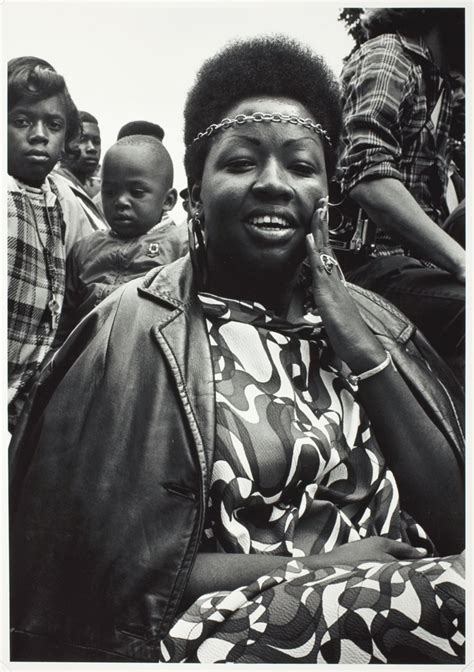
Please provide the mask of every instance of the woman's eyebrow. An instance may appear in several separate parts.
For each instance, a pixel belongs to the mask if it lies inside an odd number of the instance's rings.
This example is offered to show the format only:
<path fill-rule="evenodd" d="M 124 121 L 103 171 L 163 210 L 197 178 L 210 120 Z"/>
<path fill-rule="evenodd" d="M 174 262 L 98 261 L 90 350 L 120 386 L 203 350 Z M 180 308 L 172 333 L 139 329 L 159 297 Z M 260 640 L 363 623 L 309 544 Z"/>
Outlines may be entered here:
<path fill-rule="evenodd" d="M 310 135 L 298 138 L 287 139 L 289 140 L 284 141 L 283 146 L 287 146 L 292 144 L 301 142 L 310 141 L 314 142 L 318 147 L 321 145 L 320 141 L 315 137 L 311 135 Z"/>
<path fill-rule="evenodd" d="M 241 133 L 234 133 L 236 134 L 224 136 L 223 140 L 228 142 L 226 144 L 233 141 L 237 140 L 242 140 L 247 141 L 252 144 L 257 146 L 261 145 L 261 140 L 254 136 Z"/>

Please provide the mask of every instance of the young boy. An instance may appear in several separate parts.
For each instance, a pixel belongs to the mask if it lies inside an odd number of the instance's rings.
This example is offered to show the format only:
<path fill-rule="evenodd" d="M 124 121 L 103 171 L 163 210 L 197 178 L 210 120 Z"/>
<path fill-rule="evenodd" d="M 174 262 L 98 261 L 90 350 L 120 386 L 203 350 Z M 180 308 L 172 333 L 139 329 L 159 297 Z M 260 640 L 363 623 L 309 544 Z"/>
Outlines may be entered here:
<path fill-rule="evenodd" d="M 79 135 L 62 158 L 60 163 L 55 168 L 53 174 L 58 174 L 65 178 L 69 187 L 77 198 L 86 216 L 89 220 L 93 230 L 105 230 L 109 228 L 106 222 L 101 209 L 97 207 L 93 200 L 94 196 L 100 193 L 100 178 L 96 177 L 92 180 L 98 169 L 101 153 L 101 139 L 99 126 L 96 118 L 88 112 L 79 110 L 79 115 L 81 127 Z"/>
<path fill-rule="evenodd" d="M 73 194 L 61 177 L 50 179 L 49 174 L 67 143 L 75 137 L 79 130 L 78 112 L 68 92 L 64 80 L 49 63 L 34 57 L 19 57 L 8 63 L 8 297 L 8 348 L 9 428 L 13 428 L 35 377 L 54 339 L 62 306 L 65 288 L 65 261 L 67 252 L 78 239 L 92 230 Z"/>
<path fill-rule="evenodd" d="M 183 226 L 178 227 L 171 221 L 161 224 L 162 215 L 173 208 L 178 196 L 173 186 L 173 165 L 168 152 L 159 140 L 151 136 L 137 135 L 123 138 L 114 144 L 105 155 L 102 170 L 102 198 L 105 215 L 111 231 L 97 231 L 75 244 L 67 262 L 67 285 L 64 309 L 55 346 L 62 342 L 81 318 L 120 285 L 142 275 L 155 266 L 168 263 L 184 255 L 188 249 L 187 229 Z"/>

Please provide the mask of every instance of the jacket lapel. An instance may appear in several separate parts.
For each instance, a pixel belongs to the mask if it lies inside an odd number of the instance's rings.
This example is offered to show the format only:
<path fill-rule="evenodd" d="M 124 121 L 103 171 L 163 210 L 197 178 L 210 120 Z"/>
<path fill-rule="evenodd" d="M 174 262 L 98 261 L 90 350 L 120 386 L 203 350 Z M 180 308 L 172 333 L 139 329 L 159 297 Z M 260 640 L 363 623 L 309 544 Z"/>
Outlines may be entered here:
<path fill-rule="evenodd" d="M 167 310 L 159 317 L 152 329 L 152 333 L 168 363 L 176 384 L 176 388 L 195 443 L 203 475 L 205 501 L 207 501 L 208 491 L 212 468 L 215 437 L 215 395 L 213 366 L 208 336 L 205 322 L 193 280 L 192 269 L 189 257 L 185 257 L 172 264 L 159 269 L 154 273 L 148 274 L 146 281 L 139 290 L 140 294 L 167 306 Z"/>

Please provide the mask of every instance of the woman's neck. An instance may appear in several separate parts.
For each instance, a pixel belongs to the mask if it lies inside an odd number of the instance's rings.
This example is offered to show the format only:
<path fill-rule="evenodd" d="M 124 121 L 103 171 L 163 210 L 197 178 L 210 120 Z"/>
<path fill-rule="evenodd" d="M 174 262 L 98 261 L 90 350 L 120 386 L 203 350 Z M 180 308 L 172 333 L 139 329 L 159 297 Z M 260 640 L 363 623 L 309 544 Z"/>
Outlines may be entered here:
<path fill-rule="evenodd" d="M 293 273 L 290 277 L 285 277 L 282 273 L 274 274 L 256 271 L 252 273 L 248 272 L 243 276 L 230 272 L 225 269 L 214 269 L 212 273 L 210 271 L 206 284 L 205 291 L 228 298 L 253 302 L 257 302 L 281 317 L 287 318 L 290 313 L 294 315 L 303 311 L 302 301 L 300 301 L 300 294 L 297 290 L 297 284 L 298 272 Z"/>

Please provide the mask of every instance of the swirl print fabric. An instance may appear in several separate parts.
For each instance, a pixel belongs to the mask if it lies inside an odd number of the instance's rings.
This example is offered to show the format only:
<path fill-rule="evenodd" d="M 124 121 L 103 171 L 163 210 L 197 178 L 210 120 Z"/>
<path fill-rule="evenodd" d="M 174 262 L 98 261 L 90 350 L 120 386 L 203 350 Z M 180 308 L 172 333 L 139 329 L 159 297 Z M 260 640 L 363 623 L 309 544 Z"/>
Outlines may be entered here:
<path fill-rule="evenodd" d="M 208 510 L 201 551 L 224 553 L 262 553 L 289 556 L 287 565 L 239 589 L 203 595 L 185 613 L 179 616 L 162 644 L 162 660 L 172 662 L 317 662 L 321 663 L 418 662 L 461 662 L 463 617 L 462 559 L 450 558 L 384 563 L 366 562 L 356 567 L 340 566 L 311 571 L 304 564 L 304 555 L 325 553 L 349 541 L 380 535 L 435 551 L 422 528 L 400 508 L 397 485 L 372 434 L 370 424 L 325 337 L 319 315 L 310 313 L 293 325 L 273 315 L 262 306 L 200 294 L 211 342 L 216 388 L 216 444 Z"/>

